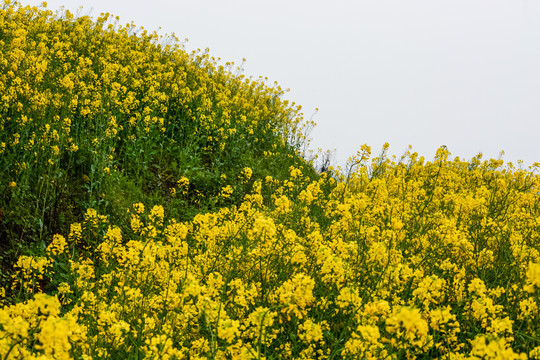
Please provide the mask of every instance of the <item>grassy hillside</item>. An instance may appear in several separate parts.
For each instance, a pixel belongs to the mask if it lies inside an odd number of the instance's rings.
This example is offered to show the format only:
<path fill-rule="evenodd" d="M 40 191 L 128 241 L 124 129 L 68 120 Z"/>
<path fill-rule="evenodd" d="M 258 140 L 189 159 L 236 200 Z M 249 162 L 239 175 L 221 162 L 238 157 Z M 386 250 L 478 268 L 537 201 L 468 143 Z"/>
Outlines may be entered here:
<path fill-rule="evenodd" d="M 373 159 L 368 146 L 363 145 L 343 174 L 332 169 L 320 174 L 300 155 L 306 126 L 299 107 L 284 101 L 282 89 L 232 73 L 234 64 L 221 64 L 204 52 L 186 53 L 175 39 L 164 39 L 129 25 L 120 27 L 109 14 L 93 19 L 4 3 L 0 12 L 0 231 L 2 271 L 0 294 L 0 357 L 4 359 L 490 359 L 540 359 L 540 176 L 494 160 L 452 160 L 447 149 L 440 148 L 432 162 L 409 152 L 399 159 L 383 154 Z"/>
<path fill-rule="evenodd" d="M 163 39 L 130 25 L 120 26 L 107 13 L 94 21 L 87 17 L 74 18 L 69 12 L 58 18 L 49 11 L 5 5 L 1 15 L 0 56 L 0 120 L 1 218 L 0 239 L 5 248 L 22 252 L 30 245 L 36 244 L 43 250 L 47 241 L 54 233 L 66 231 L 70 223 L 81 220 L 85 209 L 91 207 L 119 222 L 127 222 L 126 208 L 139 201 L 167 206 L 177 219 L 188 220 L 199 212 L 240 201 L 246 188 L 236 180 L 244 168 L 250 168 L 258 179 L 268 175 L 284 178 L 289 166 L 303 161 L 296 153 L 300 144 L 302 119 L 298 109 L 281 100 L 283 92 L 279 87 L 268 87 L 262 82 L 231 75 L 232 64 L 218 65 L 208 54 L 197 52 L 189 54 L 182 50 L 173 39 Z M 229 185 L 233 191 L 228 199 L 219 196 L 221 189 Z"/>

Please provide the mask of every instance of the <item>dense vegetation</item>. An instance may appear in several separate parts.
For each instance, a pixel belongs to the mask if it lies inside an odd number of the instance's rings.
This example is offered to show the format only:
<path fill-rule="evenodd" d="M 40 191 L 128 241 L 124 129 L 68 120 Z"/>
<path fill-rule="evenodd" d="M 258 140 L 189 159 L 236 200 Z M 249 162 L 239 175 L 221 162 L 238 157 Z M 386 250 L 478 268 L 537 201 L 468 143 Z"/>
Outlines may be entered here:
<path fill-rule="evenodd" d="M 30 242 L 40 242 L 43 249 L 46 241 L 53 233 L 64 232 L 89 206 L 125 223 L 125 209 L 135 202 L 165 205 L 177 219 L 187 220 L 199 212 L 240 201 L 244 190 L 235 180 L 244 167 L 251 167 L 259 178 L 268 175 L 284 178 L 288 166 L 302 160 L 295 151 L 299 144 L 301 119 L 298 107 L 294 108 L 280 98 L 284 91 L 230 73 L 231 63 L 221 67 L 205 53 L 185 53 L 179 45 L 165 45 L 159 43 L 176 42 L 174 38 L 164 39 L 136 28 L 132 25 L 119 26 L 105 13 L 94 22 L 88 17 L 75 18 L 67 12 L 60 18 L 49 11 L 5 5 L 1 18 L 0 91 L 2 98 L 0 109 L 0 161 L 3 189 L 0 200 L 3 224 L 1 231 L 2 243 L 23 251 Z M 231 194 L 232 199 L 217 204 L 222 187 L 239 188 Z"/>
<path fill-rule="evenodd" d="M 331 168 L 319 174 L 301 154 L 306 126 L 299 107 L 284 100 L 281 88 L 233 73 L 234 64 L 221 64 L 204 52 L 187 53 L 174 37 L 162 38 L 131 25 L 121 26 L 106 13 L 94 20 L 5 2 L 0 13 L 0 235 L 2 270 L 0 293 L 0 357 L 4 359 L 413 359 L 540 359 L 540 177 L 531 170 L 520 170 L 499 160 L 452 160 L 447 149 L 440 148 L 432 162 L 409 151 L 398 159 L 385 153 L 372 159 L 369 146 L 362 146 L 343 173 Z"/>

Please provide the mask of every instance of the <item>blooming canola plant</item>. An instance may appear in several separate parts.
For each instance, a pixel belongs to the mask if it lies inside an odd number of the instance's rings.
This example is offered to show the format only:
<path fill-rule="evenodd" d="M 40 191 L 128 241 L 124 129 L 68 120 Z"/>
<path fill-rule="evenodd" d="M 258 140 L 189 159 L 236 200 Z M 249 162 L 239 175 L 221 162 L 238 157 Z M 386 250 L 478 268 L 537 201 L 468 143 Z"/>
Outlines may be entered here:
<path fill-rule="evenodd" d="M 533 168 L 524 171 L 500 160 L 452 159 L 447 148 L 440 148 L 431 162 L 409 151 L 400 158 L 383 153 L 375 158 L 365 144 L 343 172 L 333 169 L 318 174 L 299 154 L 305 130 L 299 108 L 281 99 L 282 89 L 229 72 L 206 54 L 185 52 L 180 46 L 160 44 L 157 35 L 138 31 L 133 25 L 119 26 L 104 14 L 96 20 L 5 2 L 0 11 L 0 167 L 0 220 L 11 258 L 2 258 L 3 284 L 0 293 L 0 358 L 8 359 L 346 359 L 540 359 L 540 177 Z"/>

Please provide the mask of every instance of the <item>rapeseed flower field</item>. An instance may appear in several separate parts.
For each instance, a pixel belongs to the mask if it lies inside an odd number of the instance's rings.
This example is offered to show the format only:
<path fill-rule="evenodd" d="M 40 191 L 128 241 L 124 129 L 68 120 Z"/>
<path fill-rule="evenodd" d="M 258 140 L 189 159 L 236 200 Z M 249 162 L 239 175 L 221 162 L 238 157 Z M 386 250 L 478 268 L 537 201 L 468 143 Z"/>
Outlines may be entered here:
<path fill-rule="evenodd" d="M 540 178 L 535 167 L 524 170 L 496 159 L 482 160 L 481 154 L 468 161 L 453 157 L 443 146 L 430 161 L 410 150 L 401 157 L 387 155 L 388 145 L 376 158 L 365 144 L 342 171 L 331 168 L 321 174 L 301 154 L 307 128 L 300 107 L 282 100 L 283 89 L 234 73 L 234 64 L 221 65 L 206 52 L 187 53 L 175 38 L 162 38 L 131 25 L 121 26 L 108 13 L 94 19 L 4 1 L 0 13 L 0 212 L 2 257 L 0 297 L 0 359 L 540 359 Z"/>

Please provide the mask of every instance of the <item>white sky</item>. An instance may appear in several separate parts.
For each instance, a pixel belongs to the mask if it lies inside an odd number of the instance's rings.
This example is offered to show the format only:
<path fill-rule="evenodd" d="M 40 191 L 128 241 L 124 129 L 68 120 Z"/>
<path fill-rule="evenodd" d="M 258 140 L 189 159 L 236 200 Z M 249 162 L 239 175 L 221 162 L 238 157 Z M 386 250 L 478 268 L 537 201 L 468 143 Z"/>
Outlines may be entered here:
<path fill-rule="evenodd" d="M 540 158 L 540 0 L 323 0 L 231 0 L 150 1 L 48 0 L 48 8 L 54 10 L 63 5 L 74 12 L 82 4 L 82 13 L 97 17 L 102 11 L 118 15 L 122 24 L 132 22 L 151 31 L 161 28 L 160 33 L 175 33 L 180 39 L 189 38 L 186 49 L 209 48 L 212 56 L 240 64 L 245 57 L 245 75 L 264 76 L 291 90 L 286 97 L 302 105 L 307 119 L 319 108 L 314 118 L 318 125 L 311 133 L 314 148 L 336 149 L 336 163 L 342 164 L 365 143 L 371 146 L 373 153 L 378 154 L 384 141 L 390 142 L 390 154 L 401 155 L 410 143 L 419 154 L 431 160 L 439 145 L 446 145 L 452 154 L 468 160 L 480 151 L 487 157 L 497 158 L 501 149 L 506 152 L 504 159 L 516 163 L 520 158 L 526 167 Z M 39 5 L 41 1 L 22 0 L 23 4 Z"/>

